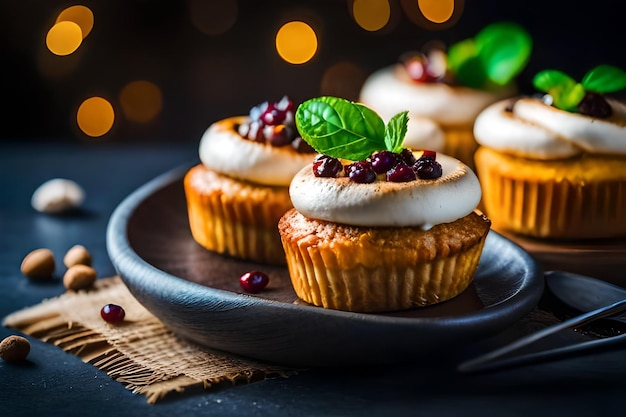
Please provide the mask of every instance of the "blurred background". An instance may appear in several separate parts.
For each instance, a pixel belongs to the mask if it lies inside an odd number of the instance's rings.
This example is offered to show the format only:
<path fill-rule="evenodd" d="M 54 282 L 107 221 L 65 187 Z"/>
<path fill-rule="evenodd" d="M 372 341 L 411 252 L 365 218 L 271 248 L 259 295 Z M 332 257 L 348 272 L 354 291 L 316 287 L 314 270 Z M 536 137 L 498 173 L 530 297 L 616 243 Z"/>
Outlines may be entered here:
<path fill-rule="evenodd" d="M 395 63 L 404 52 L 418 49 L 433 39 L 449 44 L 471 37 L 489 23 L 506 20 L 522 24 L 534 38 L 533 54 L 527 67 L 518 79 L 520 93 L 534 93 L 530 81 L 535 73 L 543 69 L 561 69 L 579 81 L 586 71 L 600 64 L 612 64 L 626 70 L 626 29 L 619 1 L 530 0 L 522 1 L 482 0 L 278 0 L 268 1 L 236 0 L 93 0 L 80 2 L 20 0 L 2 0 L 0 7 L 0 50 L 2 54 L 0 89 L 2 100 L 0 141 L 130 142 L 197 142 L 208 125 L 221 118 L 247 113 L 251 106 L 288 95 L 297 103 L 325 93 L 355 100 L 365 77 L 377 69 Z"/>

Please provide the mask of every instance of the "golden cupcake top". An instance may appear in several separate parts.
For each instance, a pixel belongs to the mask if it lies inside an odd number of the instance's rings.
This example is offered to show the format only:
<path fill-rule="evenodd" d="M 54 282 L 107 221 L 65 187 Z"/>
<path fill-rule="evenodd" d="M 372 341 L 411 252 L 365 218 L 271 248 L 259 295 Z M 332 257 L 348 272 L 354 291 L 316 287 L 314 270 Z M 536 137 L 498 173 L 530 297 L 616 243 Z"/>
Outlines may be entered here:
<path fill-rule="evenodd" d="M 313 159 L 315 151 L 299 136 L 294 123 L 294 103 L 286 96 L 276 103 L 265 102 L 252 108 L 248 116 L 236 116 L 213 123 L 206 131 L 200 141 L 199 154 L 202 163 L 208 168 L 225 175 L 264 185 L 288 186 L 294 174 Z"/>
<path fill-rule="evenodd" d="M 453 221 L 470 213 L 476 208 L 481 196 L 480 186 L 474 173 L 457 159 L 428 150 L 413 150 L 402 146 L 407 127 L 408 113 L 402 111 L 385 124 L 379 115 L 364 105 L 335 97 L 320 97 L 303 102 L 296 111 L 296 125 L 303 139 L 321 154 L 308 166 L 299 171 L 291 182 L 290 194 L 294 207 L 304 215 L 315 219 L 362 226 L 420 226 L 426 229 L 438 224 Z"/>

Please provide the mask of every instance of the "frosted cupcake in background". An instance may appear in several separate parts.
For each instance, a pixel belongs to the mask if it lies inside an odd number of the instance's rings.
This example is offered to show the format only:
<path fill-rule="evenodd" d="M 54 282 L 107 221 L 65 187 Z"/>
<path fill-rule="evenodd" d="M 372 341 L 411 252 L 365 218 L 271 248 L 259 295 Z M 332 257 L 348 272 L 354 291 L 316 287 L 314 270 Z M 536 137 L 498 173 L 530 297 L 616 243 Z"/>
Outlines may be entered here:
<path fill-rule="evenodd" d="M 362 87 L 359 101 L 377 112 L 385 120 L 402 111 L 409 110 L 408 132 L 405 141 L 406 146 L 439 150 L 473 167 L 473 155 L 477 146 L 473 133 L 473 124 L 477 115 L 488 105 L 504 98 L 514 96 L 517 92 L 514 79 L 524 68 L 531 54 L 532 42 L 530 35 L 521 27 L 513 23 L 501 22 L 487 26 L 474 37 L 450 46 L 447 52 L 438 47 L 422 53 L 410 53 L 401 58 L 401 62 L 381 69 L 370 75 Z"/>
<path fill-rule="evenodd" d="M 292 207 L 288 191 L 288 187 L 293 175 L 314 158 L 314 150 L 299 136 L 294 123 L 294 105 L 287 96 L 276 103 L 266 102 L 252 108 L 249 115 L 231 117 L 213 123 L 206 131 L 200 141 L 199 152 L 201 163 L 191 168 L 185 176 L 184 183 L 190 227 L 195 242 L 212 251 L 246 260 L 274 264 L 285 264 L 285 258 L 277 228 L 278 219 Z"/>
<path fill-rule="evenodd" d="M 611 98 L 605 94 L 626 88 L 626 73 L 615 67 L 603 65 L 590 70 L 579 83 L 560 71 L 548 70 L 538 73 L 533 80 L 535 87 L 546 94 L 541 97 L 521 97 L 501 101 L 490 106 L 479 115 L 475 124 L 475 135 L 481 146 L 475 154 L 477 171 L 483 188 L 483 205 L 496 229 L 538 238 L 567 239 L 584 239 L 626 236 L 626 104 Z"/>

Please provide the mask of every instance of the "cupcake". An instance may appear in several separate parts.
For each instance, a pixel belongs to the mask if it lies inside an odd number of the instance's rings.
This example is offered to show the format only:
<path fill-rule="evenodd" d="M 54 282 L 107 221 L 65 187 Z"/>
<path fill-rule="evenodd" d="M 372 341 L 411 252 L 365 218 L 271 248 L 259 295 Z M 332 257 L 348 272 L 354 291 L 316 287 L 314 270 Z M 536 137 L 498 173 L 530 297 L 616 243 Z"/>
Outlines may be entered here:
<path fill-rule="evenodd" d="M 409 116 L 405 112 L 392 117 L 386 126 L 377 114 L 363 105 L 332 97 L 321 97 L 302 103 L 296 113 L 296 122 L 301 135 L 320 155 L 295 175 L 290 186 L 290 195 L 294 207 L 279 219 L 279 229 L 294 290 L 300 299 L 316 306 L 347 311 L 366 312 L 395 311 L 430 305 L 454 298 L 465 290 L 472 281 L 490 225 L 489 220 L 474 210 L 481 197 L 480 185 L 475 175 L 466 165 L 454 158 L 428 150 L 413 150 L 402 146 Z"/>
<path fill-rule="evenodd" d="M 184 183 L 190 229 L 194 240 L 207 249 L 221 254 L 252 261 L 273 264 L 285 264 L 285 258 L 277 228 L 278 219 L 292 207 L 288 191 L 289 184 L 294 174 L 314 158 L 314 150 L 298 136 L 293 119 L 293 103 L 285 96 L 279 103 L 264 103 L 252 108 L 249 115 L 226 118 L 211 125 L 202 136 L 199 147 L 200 164 L 193 167 L 185 174 Z"/>
<path fill-rule="evenodd" d="M 409 110 L 409 120 L 405 146 L 438 150 L 457 158 L 472 167 L 474 150 L 478 147 L 473 134 L 473 124 L 476 117 L 486 106 L 502 99 L 516 95 L 517 90 L 513 78 L 525 67 L 532 48 L 531 38 L 521 27 L 510 23 L 495 23 L 485 28 L 474 38 L 465 40 L 451 46 L 446 53 L 442 47 L 432 48 L 422 53 L 408 53 L 401 57 L 399 63 L 380 69 L 368 77 L 361 89 L 360 101 L 380 114 L 385 120 L 402 111 Z"/>
<path fill-rule="evenodd" d="M 475 156 L 478 175 L 482 184 L 484 208 L 495 228 L 521 235 L 544 239 L 588 239 L 626 236 L 626 104 L 609 97 L 605 94 L 626 87 L 626 73 L 612 66 L 599 66 L 586 74 L 580 83 L 560 71 L 548 70 L 538 73 L 533 81 L 535 87 L 546 94 L 540 97 L 522 97 L 500 101 L 485 109 L 478 117 L 475 124 L 475 134 L 480 146 Z"/>

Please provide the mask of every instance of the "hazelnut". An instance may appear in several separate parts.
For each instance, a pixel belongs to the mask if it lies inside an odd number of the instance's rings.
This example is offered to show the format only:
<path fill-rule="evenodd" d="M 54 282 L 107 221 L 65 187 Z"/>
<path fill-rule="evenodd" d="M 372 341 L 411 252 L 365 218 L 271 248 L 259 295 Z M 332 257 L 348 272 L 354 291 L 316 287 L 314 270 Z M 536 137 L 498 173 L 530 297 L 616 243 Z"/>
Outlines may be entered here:
<path fill-rule="evenodd" d="M 90 266 L 78 264 L 69 268 L 64 275 L 63 280 L 64 286 L 69 290 L 79 290 L 88 288 L 92 286 L 96 279 L 96 270 Z"/>
<path fill-rule="evenodd" d="M 30 342 L 26 338 L 16 335 L 12 335 L 7 337 L 0 342 L 0 357 L 4 360 L 8 362 L 16 362 L 23 361 L 28 355 L 30 351 Z"/>
<path fill-rule="evenodd" d="M 63 262 L 66 267 L 69 268 L 75 265 L 80 264 L 84 265 L 91 266 L 92 262 L 91 254 L 89 252 L 84 246 L 80 245 L 76 245 L 70 248 L 63 258 Z"/>
<path fill-rule="evenodd" d="M 53 254 L 49 249 L 41 248 L 29 253 L 23 260 L 20 268 L 23 275 L 31 278 L 40 279 L 51 278 L 55 268 L 55 262 Z"/>
<path fill-rule="evenodd" d="M 31 200 L 31 204 L 37 211 L 54 214 L 66 212 L 80 207 L 84 200 L 85 194 L 83 190 L 76 182 L 65 179 L 57 178 L 46 181 L 37 188 L 33 194 Z"/>

